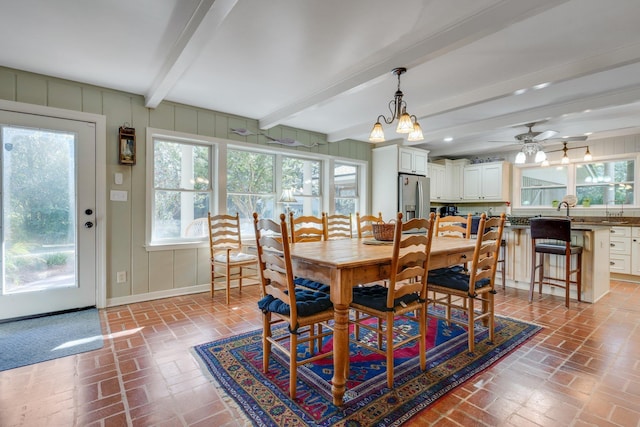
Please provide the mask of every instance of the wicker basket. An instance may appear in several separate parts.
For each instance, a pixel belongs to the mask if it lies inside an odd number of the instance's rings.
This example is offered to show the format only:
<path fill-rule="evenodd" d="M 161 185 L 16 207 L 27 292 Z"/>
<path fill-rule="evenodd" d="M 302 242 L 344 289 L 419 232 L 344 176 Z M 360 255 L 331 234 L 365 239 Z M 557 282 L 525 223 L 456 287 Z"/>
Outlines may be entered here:
<path fill-rule="evenodd" d="M 372 229 L 373 235 L 376 240 L 383 241 L 391 241 L 394 239 L 395 223 L 372 223 Z"/>

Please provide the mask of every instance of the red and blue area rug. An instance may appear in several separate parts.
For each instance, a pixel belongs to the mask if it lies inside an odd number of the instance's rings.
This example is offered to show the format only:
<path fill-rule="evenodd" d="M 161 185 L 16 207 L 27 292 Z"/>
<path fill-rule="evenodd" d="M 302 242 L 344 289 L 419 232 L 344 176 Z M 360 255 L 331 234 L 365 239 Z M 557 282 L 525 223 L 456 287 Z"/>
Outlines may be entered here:
<path fill-rule="evenodd" d="M 449 391 L 458 386 L 497 361 L 539 331 L 541 327 L 509 318 L 496 317 L 496 333 L 494 342 L 488 342 L 488 330 L 477 326 L 475 352 L 467 352 L 467 335 L 463 328 L 429 317 L 427 344 L 427 371 L 420 371 L 417 344 L 410 344 L 396 352 L 394 382 L 394 389 L 386 387 L 386 365 L 384 357 L 351 344 L 350 369 L 343 407 L 333 406 L 330 381 L 333 375 L 332 359 L 326 359 L 298 368 L 297 398 L 293 401 L 288 395 L 288 364 L 285 357 L 273 350 L 268 373 L 263 373 L 261 331 L 257 330 L 197 346 L 193 349 L 222 388 L 238 405 L 255 426 L 384 426 L 399 426 Z M 324 345 L 332 346 L 330 338 Z M 277 333 L 285 333 L 285 329 L 280 329 Z M 411 327 L 409 323 L 399 327 Z"/>

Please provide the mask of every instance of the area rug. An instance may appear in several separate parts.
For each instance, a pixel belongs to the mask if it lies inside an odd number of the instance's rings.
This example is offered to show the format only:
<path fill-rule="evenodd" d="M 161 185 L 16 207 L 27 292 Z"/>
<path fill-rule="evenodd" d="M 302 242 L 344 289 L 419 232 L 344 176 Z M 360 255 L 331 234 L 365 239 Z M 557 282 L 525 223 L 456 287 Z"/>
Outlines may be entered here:
<path fill-rule="evenodd" d="M 216 381 L 233 400 L 255 426 L 309 425 L 326 426 L 399 426 L 446 393 L 496 362 L 540 330 L 539 326 L 508 318 L 496 317 L 495 342 L 488 342 L 488 331 L 482 327 L 476 334 L 476 344 L 474 353 L 467 352 L 467 333 L 461 328 L 431 317 L 428 326 L 428 348 L 426 373 L 420 370 L 417 358 L 417 343 L 402 349 L 395 362 L 394 390 L 387 388 L 385 358 L 351 344 L 350 370 L 343 408 L 333 405 L 331 396 L 332 360 L 328 359 L 298 368 L 297 398 L 293 400 L 288 397 L 288 364 L 279 352 L 272 352 L 269 373 L 262 373 L 262 347 L 260 330 L 196 346 L 194 350 Z M 324 345 L 332 345 L 329 339 Z M 277 333 L 286 333 L 283 328 Z"/>
<path fill-rule="evenodd" d="M 11 369 L 62 357 L 102 348 L 103 341 L 98 310 L 93 308 L 70 312 L 9 322 L 0 324 L 0 371 Z"/>

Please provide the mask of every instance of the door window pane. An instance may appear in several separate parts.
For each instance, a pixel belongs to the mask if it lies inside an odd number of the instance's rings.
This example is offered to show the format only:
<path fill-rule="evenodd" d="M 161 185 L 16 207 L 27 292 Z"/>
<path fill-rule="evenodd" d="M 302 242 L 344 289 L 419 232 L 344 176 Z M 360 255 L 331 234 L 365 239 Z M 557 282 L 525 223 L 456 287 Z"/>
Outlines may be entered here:
<path fill-rule="evenodd" d="M 321 162 L 317 160 L 313 160 L 290 157 L 283 157 L 282 162 L 282 189 L 291 189 L 297 201 L 289 204 L 289 209 L 294 212 L 294 216 L 307 215 L 320 216 L 322 211 L 321 198 Z"/>
<path fill-rule="evenodd" d="M 356 213 L 358 202 L 358 190 L 359 186 L 358 177 L 358 166 L 341 163 L 336 163 L 334 169 L 334 178 L 335 206 L 335 213 L 346 215 Z"/>

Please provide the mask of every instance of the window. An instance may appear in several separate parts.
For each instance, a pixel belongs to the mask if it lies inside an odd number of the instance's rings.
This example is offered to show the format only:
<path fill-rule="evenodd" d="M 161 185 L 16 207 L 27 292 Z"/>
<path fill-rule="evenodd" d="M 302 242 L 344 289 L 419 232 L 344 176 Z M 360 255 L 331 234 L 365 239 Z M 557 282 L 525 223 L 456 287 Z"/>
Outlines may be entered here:
<path fill-rule="evenodd" d="M 185 236 L 186 229 L 193 220 L 207 216 L 212 195 L 211 173 L 212 147 L 189 142 L 153 137 L 153 181 L 151 243 L 178 241 Z"/>
<path fill-rule="evenodd" d="M 521 203 L 522 207 L 539 206 L 551 207 L 554 201 L 560 201 L 567 193 L 568 172 L 566 166 L 559 166 L 557 167 L 547 167 L 525 168 L 521 168 Z"/>
<path fill-rule="evenodd" d="M 634 205 L 633 195 L 634 191 L 634 173 L 635 161 L 626 159 L 617 161 L 590 163 L 577 165 L 576 170 L 576 195 L 578 198 L 578 204 L 582 204 L 586 198 L 593 205 L 607 205 L 611 204 L 628 205 Z"/>
<path fill-rule="evenodd" d="M 336 162 L 334 168 L 334 175 L 335 213 L 344 215 L 355 214 L 358 210 L 359 203 L 358 196 L 358 190 L 359 186 L 358 177 L 358 166 Z"/>
<path fill-rule="evenodd" d="M 294 216 L 309 215 L 320 216 L 322 211 L 321 195 L 321 162 L 317 160 L 313 160 L 300 158 L 282 156 L 282 189 L 285 190 L 291 189 L 296 201 L 289 204 L 289 208 L 294 212 Z"/>
<path fill-rule="evenodd" d="M 242 239 L 246 239 L 254 235 L 253 218 L 253 213 L 257 212 L 259 217 L 276 218 L 275 205 L 275 155 L 266 153 L 229 149 L 227 155 L 227 195 L 226 200 L 227 212 L 233 215 L 237 212 L 240 218 Z"/>

